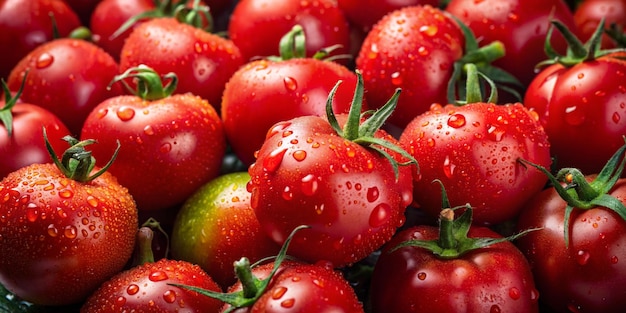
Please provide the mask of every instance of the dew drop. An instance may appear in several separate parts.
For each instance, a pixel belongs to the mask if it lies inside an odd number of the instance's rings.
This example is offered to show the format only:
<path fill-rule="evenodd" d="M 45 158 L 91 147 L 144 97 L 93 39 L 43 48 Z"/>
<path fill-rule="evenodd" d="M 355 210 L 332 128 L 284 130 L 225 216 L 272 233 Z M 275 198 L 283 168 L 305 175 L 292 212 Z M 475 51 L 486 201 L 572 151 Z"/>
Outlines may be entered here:
<path fill-rule="evenodd" d="M 194 45 L 194 49 L 196 52 L 197 53 L 202 53 L 203 50 L 202 45 L 200 42 L 195 42 Z"/>
<path fill-rule="evenodd" d="M 324 288 L 325 286 L 325 284 L 323 280 L 315 279 L 314 280 L 313 278 L 312 283 L 315 285 L 321 288 Z"/>
<path fill-rule="evenodd" d="M 62 189 L 64 190 L 59 191 L 58 195 L 63 198 L 68 199 L 72 197 L 73 197 L 73 192 L 71 190 L 67 189 Z"/>
<path fill-rule="evenodd" d="M 583 250 L 579 250 L 576 255 L 576 260 L 579 265 L 586 265 L 588 262 L 591 256 L 589 252 Z"/>
<path fill-rule="evenodd" d="M 518 300 L 521 296 L 521 293 L 519 289 L 515 287 L 513 287 L 509 289 L 509 294 L 510 298 L 514 300 Z"/>
<path fill-rule="evenodd" d="M 499 313 L 501 312 L 501 308 L 497 305 L 493 304 L 495 305 L 492 305 L 490 309 L 490 313 Z"/>
<path fill-rule="evenodd" d="M 171 290 L 168 290 L 163 293 L 163 298 L 165 302 L 170 303 L 174 303 L 176 299 L 176 295 L 175 291 Z"/>
<path fill-rule="evenodd" d="M 435 141 L 433 138 L 428 138 L 427 141 L 427 145 L 430 147 L 434 147 L 436 142 Z"/>
<path fill-rule="evenodd" d="M 374 202 L 379 198 L 380 194 L 378 187 L 374 186 L 367 189 L 367 193 L 366 195 L 367 201 L 372 202 Z"/>
<path fill-rule="evenodd" d="M 453 177 L 456 166 L 456 165 L 451 162 L 448 155 L 445 159 L 443 165 L 443 167 L 442 168 L 446 177 L 451 178 Z"/>
<path fill-rule="evenodd" d="M 611 264 L 617 264 L 619 260 L 617 256 L 612 256 L 610 260 Z"/>
<path fill-rule="evenodd" d="M 77 234 L 77 230 L 75 226 L 69 225 L 65 227 L 64 232 L 64 236 L 69 239 L 73 239 L 76 238 Z"/>
<path fill-rule="evenodd" d="M 58 235 L 58 231 L 54 224 L 49 224 L 47 228 L 47 232 L 50 237 L 57 237 Z"/>
<path fill-rule="evenodd" d="M 99 204 L 98 200 L 94 197 L 90 195 L 91 196 L 88 196 L 86 200 L 89 205 L 94 208 L 97 208 Z"/>
<path fill-rule="evenodd" d="M 577 106 L 572 106 L 565 109 L 565 114 L 564 118 L 566 123 L 573 126 L 577 126 L 583 124 L 586 118 L 584 113 L 583 110 L 578 109 Z"/>
<path fill-rule="evenodd" d="M 419 32 L 427 36 L 431 37 L 435 36 L 438 32 L 438 27 L 434 25 L 424 25 L 419 28 Z"/>
<path fill-rule="evenodd" d="M 154 131 L 153 127 L 150 125 L 146 125 L 143 130 L 144 134 L 149 135 L 154 135 L 155 132 Z"/>
<path fill-rule="evenodd" d="M 126 298 L 123 296 L 118 296 L 120 297 L 116 298 L 115 302 L 116 306 L 124 306 L 126 302 Z"/>
<path fill-rule="evenodd" d="M 285 300 L 280 303 L 281 307 L 285 308 L 289 308 L 293 307 L 295 303 L 295 299 L 291 298 Z"/>
<path fill-rule="evenodd" d="M 447 122 L 448 126 L 452 127 L 453 128 L 458 128 L 463 127 L 466 123 L 466 119 L 464 115 L 460 114 L 456 113 L 458 114 L 454 114 L 449 117 Z"/>
<path fill-rule="evenodd" d="M 292 155 L 295 160 L 300 162 L 306 159 L 307 153 L 306 151 L 302 150 L 297 150 L 293 152 L 293 155 Z"/>
<path fill-rule="evenodd" d="M 162 271 L 158 270 L 160 271 L 155 271 L 149 274 L 149 280 L 156 282 L 165 280 L 169 278 L 167 274 L 163 271 Z"/>
<path fill-rule="evenodd" d="M 391 83 L 396 86 L 399 86 L 403 84 L 403 79 L 400 72 L 395 72 L 391 74 Z"/>
<path fill-rule="evenodd" d="M 375 43 L 370 46 L 370 49 L 367 54 L 366 54 L 369 59 L 373 59 L 377 58 L 378 54 L 378 47 Z"/>
<path fill-rule="evenodd" d="M 298 87 L 297 82 L 294 78 L 287 76 L 288 77 L 284 77 L 283 81 L 285 88 L 289 91 L 295 91 L 297 88 Z"/>
<path fill-rule="evenodd" d="M 278 168 L 281 164 L 284 156 L 288 149 L 284 148 L 280 148 L 271 152 L 267 157 L 263 159 L 262 165 L 263 170 L 270 173 L 274 173 Z"/>
<path fill-rule="evenodd" d="M 106 108 L 102 108 L 97 111 L 96 110 L 95 116 L 99 119 L 100 119 L 104 118 L 107 114 L 108 113 L 108 109 Z"/>
<path fill-rule="evenodd" d="M 505 133 L 506 132 L 502 129 L 492 125 L 488 127 L 487 132 L 491 139 L 497 142 L 499 142 L 502 140 Z"/>
<path fill-rule="evenodd" d="M 280 286 L 273 290 L 271 297 L 275 300 L 277 300 L 284 296 L 288 289 L 286 287 Z"/>
<path fill-rule="evenodd" d="M 429 52 L 424 46 L 420 46 L 417 51 L 420 56 L 426 56 L 430 53 Z"/>
<path fill-rule="evenodd" d="M 132 119 L 135 115 L 135 111 L 133 108 L 125 106 L 122 106 L 117 109 L 116 114 L 120 120 L 124 121 L 128 121 Z"/>
<path fill-rule="evenodd" d="M 417 274 L 417 278 L 422 281 L 426 279 L 427 275 L 425 272 L 420 272 Z"/>
<path fill-rule="evenodd" d="M 621 117 L 618 112 L 614 112 L 612 116 L 612 121 L 616 124 L 620 123 Z"/>
<path fill-rule="evenodd" d="M 379 227 L 383 225 L 390 219 L 391 215 L 391 206 L 385 203 L 381 203 L 376 206 L 372 211 L 370 216 L 369 221 L 370 226 L 375 227 Z"/>
<path fill-rule="evenodd" d="M 168 153 L 172 150 L 172 146 L 171 143 L 165 143 L 161 145 L 159 149 L 160 152 L 166 154 L 164 153 Z"/>
<path fill-rule="evenodd" d="M 39 213 L 37 205 L 33 203 L 31 203 L 27 206 L 26 211 L 26 217 L 29 222 L 35 222 L 38 218 L 39 217 Z"/>
<path fill-rule="evenodd" d="M 530 297 L 532 301 L 537 301 L 539 297 L 539 292 L 535 289 L 533 288 L 530 292 Z"/>
<path fill-rule="evenodd" d="M 42 53 L 37 59 L 35 65 L 37 69 L 41 69 L 49 67 L 54 61 L 54 56 L 48 53 Z"/>
<path fill-rule="evenodd" d="M 126 291 L 129 295 L 133 295 L 137 294 L 139 290 L 139 286 L 135 284 L 131 284 L 127 287 Z"/>

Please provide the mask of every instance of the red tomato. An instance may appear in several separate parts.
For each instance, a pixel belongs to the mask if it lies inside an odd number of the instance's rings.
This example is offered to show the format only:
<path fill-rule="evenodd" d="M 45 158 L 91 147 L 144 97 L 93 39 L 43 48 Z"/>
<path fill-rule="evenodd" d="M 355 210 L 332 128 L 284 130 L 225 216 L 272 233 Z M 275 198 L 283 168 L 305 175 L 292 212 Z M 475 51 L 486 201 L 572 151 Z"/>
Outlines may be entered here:
<path fill-rule="evenodd" d="M 134 312 L 156 313 L 165 312 L 217 312 L 222 305 L 221 301 L 200 295 L 197 292 L 169 285 L 173 283 L 189 285 L 217 292 L 221 291 L 220 287 L 198 266 L 188 262 L 162 259 L 154 263 L 150 262 L 132 268 L 118 274 L 106 282 L 96 291 L 90 297 L 81 308 L 81 313 Z"/>
<path fill-rule="evenodd" d="M 229 40 L 190 25 L 180 22 L 173 18 L 155 18 L 138 25 L 128 37 L 122 49 L 120 63 L 120 70 L 124 71 L 143 64 L 164 75 L 171 72 L 175 73 L 179 79 L 177 93 L 191 93 L 205 99 L 219 111 L 222 95 L 226 82 L 243 63 L 243 59 L 237 47 Z"/>
<path fill-rule="evenodd" d="M 388 122 L 403 129 L 415 116 L 428 110 L 432 103 L 448 103 L 447 95 L 448 83 L 452 77 L 454 62 L 463 56 L 465 39 L 456 22 L 439 9 L 426 5 L 405 7 L 385 16 L 368 34 L 363 43 L 355 65 L 363 74 L 368 105 L 374 108 L 380 108 L 396 88 L 402 88 L 402 95 L 399 100 L 397 108 Z"/>
<path fill-rule="evenodd" d="M 237 3 L 231 16 L 228 27 L 228 34 L 241 51 L 245 61 L 257 57 L 265 57 L 275 55 L 277 47 L 282 36 L 287 33 L 296 25 L 302 25 L 307 39 L 306 46 L 306 56 L 310 57 L 320 50 L 337 45 L 341 45 L 333 51 L 332 55 L 339 55 L 349 53 L 350 49 L 350 32 L 347 20 L 337 5 L 336 1 L 332 0 L 298 1 L 288 0 L 242 0 Z"/>
<path fill-rule="evenodd" d="M 456 257 L 441 257 L 423 247 L 415 245 L 403 246 L 392 252 L 399 244 L 408 240 L 418 240 L 438 242 L 442 238 L 437 227 L 427 226 L 417 226 L 400 231 L 393 239 L 386 244 L 374 268 L 370 292 L 373 313 L 396 312 L 538 312 L 538 301 L 539 297 L 529 265 L 523 254 L 509 241 L 505 241 L 468 251 Z M 469 238 L 501 238 L 500 235 L 485 227 L 469 228 Z M 451 249 L 463 249 L 458 246 Z"/>
<path fill-rule="evenodd" d="M 117 139 L 123 146 L 109 171 L 117 177 L 121 184 L 127 187 L 137 203 L 140 210 L 155 210 L 168 208 L 182 203 L 198 188 L 219 174 L 221 162 L 225 152 L 226 146 L 222 123 L 215 109 L 205 100 L 189 93 L 169 95 L 165 94 L 152 100 L 134 96 L 120 96 L 108 99 L 96 106 L 86 119 L 81 136 L 98 140 L 100 144 L 93 148 L 93 154 L 97 157 L 108 155 L 115 149 Z M 159 74 L 151 72 L 158 80 Z"/>
<path fill-rule="evenodd" d="M 597 28 L 601 20 L 604 20 L 605 24 L 609 29 L 611 24 L 615 24 L 623 37 L 624 27 L 626 24 L 626 0 L 586 0 L 579 3 L 574 12 L 574 21 L 579 31 L 580 39 L 585 42 L 590 38 Z M 615 41 L 606 34 L 602 35 L 602 48 L 614 48 L 617 46 Z"/>
<path fill-rule="evenodd" d="M 115 84 L 107 88 L 118 71 L 118 65 L 112 57 L 93 43 L 78 39 L 62 38 L 40 45 L 26 56 L 13 68 L 7 82 L 10 89 L 16 91 L 26 78 L 26 82 L 23 92 L 20 97 L 23 102 L 39 105 L 49 110 L 61 119 L 73 135 L 78 136 L 85 119 L 91 110 L 98 104 L 108 98 L 122 93 L 120 86 Z"/>
<path fill-rule="evenodd" d="M 121 186 L 112 174 L 96 172 L 99 168 L 92 170 L 94 159 L 85 156 L 84 145 L 91 143 L 72 139 L 68 142 L 72 145 L 61 162 L 62 168 L 52 163 L 29 165 L 9 174 L 0 183 L 0 244 L 0 283 L 19 298 L 39 305 L 64 305 L 83 301 L 106 280 L 124 268 L 133 250 L 137 228 L 137 208 L 127 189 Z"/>
<path fill-rule="evenodd" d="M 425 5 L 438 6 L 440 1 L 436 0 L 338 0 L 337 2 L 339 7 L 350 21 L 364 32 L 368 32 L 374 24 L 378 22 L 382 17 L 391 12 L 405 7 L 419 5 Z"/>
<path fill-rule="evenodd" d="M 574 31 L 575 27 L 573 15 L 563 0 L 450 0 L 445 10 L 458 18 L 470 28 L 476 37 L 481 39 L 481 44 L 486 44 L 496 40 L 501 41 L 504 45 L 506 53 L 504 57 L 497 60 L 492 64 L 505 70 L 517 78 L 526 87 L 536 74 L 534 67 L 540 62 L 546 59 L 544 48 L 545 39 L 552 19 L 557 19 Z M 565 52 L 566 42 L 560 37 L 555 36 L 551 42 L 557 51 Z"/>
<path fill-rule="evenodd" d="M 3 55 L 0 64 L 0 77 L 7 78 L 12 68 L 31 51 L 38 46 L 53 39 L 53 20 L 49 14 L 53 14 L 59 36 L 66 37 L 75 29 L 81 25 L 79 18 L 73 10 L 62 0 L 2 0 L 0 4 L 0 49 Z"/>

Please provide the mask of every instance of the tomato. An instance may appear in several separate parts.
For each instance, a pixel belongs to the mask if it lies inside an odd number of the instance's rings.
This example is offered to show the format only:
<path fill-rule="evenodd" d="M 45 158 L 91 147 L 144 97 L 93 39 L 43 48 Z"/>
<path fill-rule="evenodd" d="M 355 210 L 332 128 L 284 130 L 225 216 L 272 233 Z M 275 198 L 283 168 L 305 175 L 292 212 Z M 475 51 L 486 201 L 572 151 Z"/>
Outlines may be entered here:
<path fill-rule="evenodd" d="M 492 103 L 479 102 L 458 106 L 454 105 L 436 106 L 412 120 L 402 133 L 400 139 L 401 146 L 416 159 L 420 167 L 414 182 L 414 200 L 422 210 L 435 217 L 440 213 L 440 198 L 433 196 L 439 193 L 439 187 L 432 182 L 439 179 L 446 187 L 450 201 L 454 205 L 470 203 L 475 207 L 474 222 L 478 224 L 498 224 L 515 218 L 528 198 L 542 190 L 547 180 L 546 176 L 533 170 L 528 170 L 516 159 L 523 158 L 549 167 L 551 163 L 549 139 L 535 115 L 520 104 L 497 105 Z"/>
<path fill-rule="evenodd" d="M 156 18 L 144 22 L 135 28 L 127 38 L 121 52 L 120 61 L 120 70 L 124 71 L 143 64 L 164 75 L 171 72 L 175 73 L 179 79 L 177 93 L 191 93 L 205 99 L 219 111 L 222 95 L 226 82 L 243 63 L 243 59 L 239 50 L 232 41 L 179 21 L 173 18 Z"/>
<path fill-rule="evenodd" d="M 113 78 L 118 72 L 118 65 L 112 57 L 93 43 L 84 40 L 67 38 L 62 38 L 45 43 L 39 46 L 23 58 L 13 69 L 7 81 L 10 90 L 17 90 L 26 78 L 26 82 L 21 97 L 22 101 L 42 106 L 50 111 L 60 118 L 74 136 L 78 136 L 85 119 L 91 110 L 98 104 L 108 98 L 121 94 L 122 90 L 118 84 L 108 87 Z"/>
<path fill-rule="evenodd" d="M 262 232 L 259 224 L 250 205 L 250 194 L 246 189 L 246 185 L 250 179 L 248 172 L 234 172 L 217 177 L 198 189 L 181 207 L 174 223 L 171 239 L 171 248 L 173 258 L 187 261 L 199 265 L 221 286 L 225 288 L 236 282 L 236 277 L 234 272 L 233 261 L 245 256 L 252 262 L 275 255 L 280 247 Z"/>
<path fill-rule="evenodd" d="M 626 132 L 626 106 L 626 93 L 624 93 L 623 74 L 626 70 L 625 52 L 618 52 L 614 54 L 607 54 L 602 50 L 598 50 L 589 57 L 586 48 L 582 47 L 579 53 L 571 53 L 569 57 L 557 57 L 555 64 L 547 64 L 529 86 L 523 101 L 527 107 L 537 112 L 551 142 L 551 153 L 555 158 L 557 167 L 574 167 L 590 174 L 599 172 L 606 161 L 623 143 L 622 137 Z M 598 32 L 593 40 L 598 41 L 602 32 Z"/>
<path fill-rule="evenodd" d="M 404 128 L 412 118 L 427 110 L 432 103 L 447 103 L 448 83 L 453 76 L 453 64 L 463 56 L 465 39 L 461 30 L 456 23 L 441 10 L 427 5 L 406 7 L 387 15 L 374 26 L 364 40 L 355 65 L 363 74 L 368 105 L 374 108 L 380 108 L 396 88 L 402 88 L 402 95 L 399 100 L 397 108 L 388 122 L 400 128 Z"/>
<path fill-rule="evenodd" d="M 76 14 L 80 20 L 83 25 L 89 25 L 90 18 L 96 7 L 102 0 L 63 0 Z"/>
<path fill-rule="evenodd" d="M 337 2 L 339 7 L 345 14 L 349 21 L 365 32 L 368 32 L 374 24 L 378 22 L 382 17 L 391 12 L 408 6 L 425 5 L 438 6 L 440 1 L 434 0 L 338 0 Z"/>
<path fill-rule="evenodd" d="M 445 10 L 455 16 L 469 27 L 477 38 L 481 38 L 481 43 L 485 44 L 497 40 L 503 43 L 506 51 L 505 56 L 497 60 L 493 64 L 510 73 L 520 81 L 523 86 L 527 86 L 536 74 L 534 67 L 546 58 L 543 47 L 551 19 L 557 19 L 575 31 L 575 25 L 572 13 L 562 0 L 483 0 L 479 1 L 471 0 L 450 0 Z M 551 42 L 557 51 L 564 52 L 566 48 L 566 43 L 563 38 L 554 36 Z"/>
<path fill-rule="evenodd" d="M 557 172 L 556 177 L 550 174 L 549 170 L 542 168 L 542 172 L 550 176 L 552 186 L 534 197 L 527 203 L 519 218 L 517 229 L 535 227 L 540 229 L 517 240 L 517 244 L 530 263 L 541 296 L 540 300 L 553 312 L 621 312 L 626 305 L 626 290 L 616 287 L 626 283 L 626 252 L 623 248 L 626 243 L 626 179 L 620 177 L 624 164 L 619 164 L 623 157 L 626 146 L 622 146 L 612 157 L 600 174 L 584 175 L 579 169 L 565 168 Z"/>
<path fill-rule="evenodd" d="M 45 128 L 54 150 L 59 151 L 65 147 L 61 139 L 65 136 L 69 135 L 69 131 L 59 118 L 47 110 L 39 106 L 20 102 L 18 98 L 21 91 L 12 96 L 3 80 L 2 85 L 4 89 L 5 100 L 0 102 L 0 155 L 4 156 L 0 160 L 0 178 L 3 178 L 10 173 L 33 163 L 48 163 L 52 161 L 43 140 L 43 129 Z"/>
<path fill-rule="evenodd" d="M 339 80 L 343 81 L 344 87 L 338 90 L 333 100 L 333 111 L 340 113 L 348 113 L 357 79 L 355 73 L 344 66 L 322 58 L 306 57 L 304 53 L 298 54 L 298 49 L 304 49 L 303 29 L 297 25 L 284 38 L 290 37 L 297 42 L 302 43 L 299 47 L 288 46 L 280 48 L 282 59 L 268 59 L 252 61 L 241 67 L 230 79 L 225 88 L 222 101 L 221 114 L 229 144 L 245 165 L 253 164 L 255 153 L 261 146 L 269 129 L 275 123 L 304 115 L 324 115 L 328 94 Z"/>
<path fill-rule="evenodd" d="M 385 245 L 374 268 L 370 292 L 373 313 L 388 312 L 538 312 L 538 301 L 539 297 L 529 265 L 523 254 L 510 241 L 502 240 L 502 236 L 485 227 L 469 227 L 471 220 L 463 221 L 464 226 L 450 226 L 449 223 L 459 223 L 463 216 L 453 222 L 451 217 L 441 217 L 450 219 L 442 222 L 440 228 L 431 226 L 414 226 L 401 231 Z M 450 209 L 443 209 L 442 215 L 454 215 Z M 477 244 L 484 240 L 490 244 Z"/>
<path fill-rule="evenodd" d="M 128 190 L 119 184 L 113 175 L 95 166 L 94 160 L 84 147 L 94 141 L 79 142 L 70 137 L 66 140 L 71 145 L 61 161 L 53 155 L 56 164 L 50 163 L 29 165 L 9 174 L 0 183 L 0 272 L 0 283 L 19 298 L 39 305 L 64 305 L 82 301 L 102 283 L 121 270 L 130 258 L 133 249 L 137 227 L 137 208 Z"/>
<path fill-rule="evenodd" d="M 574 12 L 574 20 L 579 32 L 580 39 L 586 41 L 590 39 L 597 28 L 601 20 L 604 20 L 606 26 L 610 30 L 610 25 L 615 24 L 616 29 L 620 35 L 624 36 L 624 26 L 626 26 L 626 1 L 622 0 L 587 0 L 581 2 L 576 8 Z M 607 34 L 603 34 L 601 44 L 602 48 L 615 48 L 618 44 Z"/>
<path fill-rule="evenodd" d="M 53 21 L 50 16 L 52 13 L 60 37 L 67 37 L 75 29 L 79 27 L 81 23 L 76 13 L 63 0 L 33 0 L 29 1 L 17 0 L 3 0 L 0 4 L 0 48 L 3 52 L 3 59 L 0 63 L 0 77 L 7 79 L 12 68 L 31 51 L 38 46 L 53 39 Z"/>
<path fill-rule="evenodd" d="M 277 47 L 282 36 L 287 33 L 296 25 L 301 25 L 307 38 L 306 49 L 306 56 L 310 57 L 321 50 L 332 46 L 336 46 L 331 55 L 342 55 L 350 52 L 350 31 L 348 22 L 334 0 L 298 1 L 286 0 L 242 0 L 237 2 L 231 15 L 228 27 L 228 34 L 241 51 L 244 60 L 250 60 L 256 57 L 265 57 L 275 55 Z"/>
<path fill-rule="evenodd" d="M 323 260 L 330 261 L 337 267 L 352 264 L 373 252 L 392 236 L 396 229 L 404 223 L 404 210 L 411 202 L 412 166 L 398 166 L 406 161 L 406 153 L 397 147 L 397 140 L 379 127 L 396 105 L 397 92 L 385 108 L 359 126 L 360 105 L 363 94 L 363 83 L 360 77 L 354 101 L 348 117 L 342 114 L 339 122 L 332 113 L 331 100 L 327 105 L 328 119 L 318 116 L 304 116 L 277 123 L 268 133 L 255 162 L 249 168 L 251 180 L 247 189 L 252 193 L 251 204 L 263 230 L 277 243 L 282 243 L 290 232 L 299 225 L 312 226 L 296 234 L 290 254 L 308 262 Z"/>
<path fill-rule="evenodd" d="M 114 150 L 119 139 L 123 147 L 109 171 L 118 178 L 119 182 L 129 189 L 141 211 L 164 209 L 181 204 L 198 188 L 219 174 L 221 162 L 225 153 L 226 145 L 222 123 L 215 109 L 205 100 L 190 93 L 172 94 L 177 86 L 171 83 L 165 91 L 158 74 L 153 69 L 142 67 L 131 69 L 126 73 L 115 78 L 121 80 L 134 77 L 139 82 L 146 80 L 146 94 L 124 95 L 108 99 L 97 105 L 87 117 L 81 134 L 81 138 L 94 138 L 101 143 L 93 148 L 93 155 L 99 157 L 109 154 Z"/>

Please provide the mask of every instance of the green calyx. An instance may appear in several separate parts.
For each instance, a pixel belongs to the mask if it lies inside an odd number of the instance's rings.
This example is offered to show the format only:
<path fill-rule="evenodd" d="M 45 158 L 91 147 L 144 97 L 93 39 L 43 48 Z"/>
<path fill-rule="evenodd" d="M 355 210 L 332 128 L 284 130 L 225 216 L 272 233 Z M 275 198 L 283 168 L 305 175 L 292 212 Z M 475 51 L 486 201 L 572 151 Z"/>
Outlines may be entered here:
<path fill-rule="evenodd" d="M 258 264 L 251 264 L 248 258 L 244 257 L 234 263 L 235 271 L 236 276 L 242 284 L 242 290 L 237 292 L 227 293 L 216 292 L 197 287 L 178 284 L 169 284 L 171 285 L 195 291 L 201 294 L 221 301 L 230 305 L 230 308 L 223 312 L 231 312 L 239 308 L 248 307 L 252 306 L 264 294 L 268 287 L 270 282 L 280 267 L 283 261 L 287 259 L 287 250 L 291 241 L 297 232 L 310 226 L 303 225 L 294 229 L 285 241 L 274 261 L 272 269 L 268 277 L 264 279 L 260 279 L 253 275 L 252 268 Z M 256 263 L 264 261 L 262 260 Z"/>
<path fill-rule="evenodd" d="M 96 160 L 92 155 L 91 151 L 84 150 L 86 146 L 97 142 L 91 139 L 80 141 L 68 135 L 63 138 L 70 146 L 63 154 L 60 161 L 49 142 L 45 128 L 43 130 L 44 141 L 47 149 L 54 163 L 65 176 L 73 180 L 81 182 L 89 182 L 106 172 L 113 163 L 120 149 L 120 144 L 117 140 L 117 147 L 112 157 L 107 164 L 94 174 L 91 174 L 96 164 Z"/>
<path fill-rule="evenodd" d="M 551 26 L 547 33 L 544 45 L 544 50 L 549 59 L 541 62 L 535 67 L 538 68 L 554 64 L 560 64 L 566 67 L 570 67 L 583 62 L 590 61 L 609 54 L 617 52 L 625 52 L 626 50 L 622 48 L 610 49 L 601 49 L 601 41 L 605 25 L 604 19 L 602 19 L 595 31 L 588 41 L 583 44 L 564 24 L 556 20 L 551 21 Z M 551 44 L 552 34 L 555 27 L 564 37 L 568 45 L 565 55 L 561 55 L 555 51 Z"/>
<path fill-rule="evenodd" d="M 7 84 L 4 79 L 0 80 L 5 99 L 5 103 L 4 107 L 0 108 L 0 121 L 5 127 L 8 133 L 8 137 L 12 137 L 13 133 L 13 117 L 12 110 L 23 91 L 28 73 L 26 72 L 22 81 L 20 87 L 13 97 L 12 94 Z"/>
<path fill-rule="evenodd" d="M 306 58 L 306 38 L 303 27 L 297 24 L 293 26 L 291 30 L 282 37 L 279 43 L 279 56 L 270 56 L 266 59 L 273 61 L 284 61 L 299 58 Z M 350 55 L 343 55 L 329 56 L 333 51 L 341 47 L 341 45 L 334 45 L 322 49 L 314 54 L 311 58 L 319 60 L 331 61 L 343 58 L 350 58 Z"/>
<path fill-rule="evenodd" d="M 187 7 L 185 0 L 178 1 L 164 0 L 154 0 L 155 9 L 142 12 L 131 17 L 118 28 L 109 38 L 111 40 L 116 38 L 126 31 L 132 28 L 139 20 L 167 17 L 173 17 L 183 23 L 188 24 L 211 33 L 213 26 L 213 20 L 209 7 L 205 5 L 200 5 L 200 0 L 195 0 L 191 8 Z"/>
<path fill-rule="evenodd" d="M 376 132 L 380 129 L 395 109 L 401 90 L 397 89 L 387 103 L 377 110 L 373 111 L 368 111 L 361 114 L 364 94 L 364 85 L 361 73 L 357 70 L 357 83 L 346 123 L 342 129 L 333 111 L 332 103 L 335 94 L 341 82 L 340 80 L 333 88 L 330 93 L 326 103 L 326 112 L 329 123 L 339 136 L 363 146 L 373 149 L 385 157 L 392 165 L 396 180 L 399 175 L 399 166 L 403 166 L 413 164 L 418 165 L 417 160 L 402 148 L 386 140 L 374 136 Z M 400 163 L 396 160 L 386 151 L 383 148 L 393 151 L 401 155 L 409 161 Z M 362 122 L 360 121 L 365 117 L 367 118 Z"/>
<path fill-rule="evenodd" d="M 538 169 L 548 177 L 552 185 L 555 190 L 567 204 L 565 211 L 564 222 L 564 239 L 567 248 L 570 240 L 569 227 L 570 217 L 574 208 L 585 210 L 591 209 L 597 207 L 604 207 L 618 214 L 622 219 L 626 220 L 626 206 L 618 199 L 613 196 L 608 194 L 620 178 L 626 163 L 626 156 L 622 157 L 626 150 L 626 143 L 616 151 L 593 181 L 588 182 L 585 176 L 579 169 L 573 168 L 564 168 L 558 171 L 556 176 L 552 174 L 549 170 L 541 166 L 522 159 L 518 160 L 524 164 L 530 165 Z"/>
<path fill-rule="evenodd" d="M 439 217 L 439 238 L 432 240 L 408 240 L 401 243 L 389 250 L 389 254 L 403 247 L 419 247 L 430 251 L 439 258 L 444 259 L 456 259 L 471 251 L 478 249 L 487 247 L 501 242 L 512 241 L 532 231 L 538 230 L 535 228 L 526 230 L 517 234 L 511 236 L 498 238 L 469 238 L 468 235 L 472 222 L 473 208 L 468 204 L 461 206 L 451 208 L 444 188 L 440 181 L 436 180 L 441 185 L 442 197 L 442 210 Z M 455 219 L 455 211 L 459 209 L 465 210 L 460 217 Z"/>
<path fill-rule="evenodd" d="M 489 83 L 492 95 L 496 87 L 511 94 L 517 99 L 521 100 L 521 96 L 518 90 L 524 88 L 516 77 L 498 67 L 493 66 L 492 63 L 505 55 L 505 48 L 501 41 L 494 41 L 480 48 L 476 38 L 471 29 L 456 17 L 451 16 L 457 23 L 463 32 L 465 40 L 465 53 L 463 57 L 455 62 L 453 66 L 453 73 L 450 80 L 448 81 L 447 92 L 448 103 L 455 104 L 473 103 L 469 100 L 465 101 L 457 101 L 457 99 L 467 99 L 467 93 L 476 94 L 477 90 L 468 90 L 468 84 L 464 83 L 463 76 L 469 77 L 467 70 L 469 64 Z M 497 102 L 497 97 L 492 96 L 489 101 Z M 480 92 L 485 89 L 484 85 L 479 83 Z"/>
<path fill-rule="evenodd" d="M 128 91 L 137 96 L 145 100 L 151 101 L 165 98 L 173 94 L 177 86 L 178 80 L 176 74 L 172 72 L 165 75 L 164 78 L 168 80 L 168 84 L 164 85 L 161 76 L 151 68 L 143 64 L 136 67 L 130 68 L 123 73 L 115 76 L 109 85 L 109 87 L 116 82 L 121 82 Z M 136 89 L 133 89 L 126 81 L 127 78 L 131 78 L 136 80 Z"/>

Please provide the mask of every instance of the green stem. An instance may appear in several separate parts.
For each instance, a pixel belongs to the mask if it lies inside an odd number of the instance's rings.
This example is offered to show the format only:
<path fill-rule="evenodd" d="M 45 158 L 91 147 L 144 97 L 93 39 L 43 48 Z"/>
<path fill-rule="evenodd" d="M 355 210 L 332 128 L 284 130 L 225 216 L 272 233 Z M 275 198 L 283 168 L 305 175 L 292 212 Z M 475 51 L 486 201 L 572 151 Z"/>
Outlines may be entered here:
<path fill-rule="evenodd" d="M 258 280 L 252 273 L 251 266 L 249 259 L 244 257 L 239 260 L 234 262 L 234 267 L 237 278 L 239 279 L 242 285 L 243 293 L 244 298 L 252 298 L 256 297 L 259 293 L 258 286 L 257 284 Z"/>
<path fill-rule="evenodd" d="M 454 217 L 454 211 L 449 208 L 441 210 L 440 215 L 439 242 L 440 247 L 445 250 L 450 250 L 456 248 L 457 244 L 457 241 L 454 235 L 455 230 Z"/>

